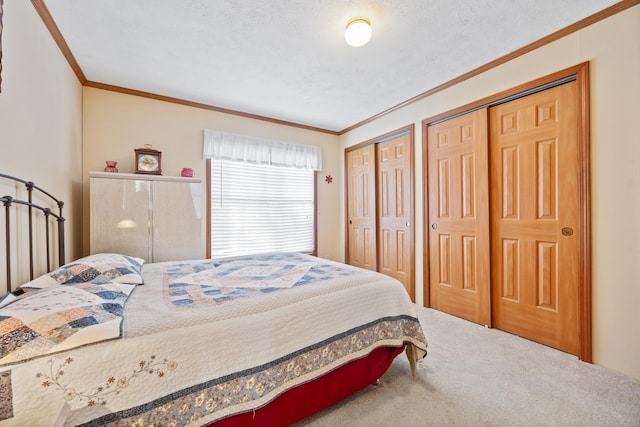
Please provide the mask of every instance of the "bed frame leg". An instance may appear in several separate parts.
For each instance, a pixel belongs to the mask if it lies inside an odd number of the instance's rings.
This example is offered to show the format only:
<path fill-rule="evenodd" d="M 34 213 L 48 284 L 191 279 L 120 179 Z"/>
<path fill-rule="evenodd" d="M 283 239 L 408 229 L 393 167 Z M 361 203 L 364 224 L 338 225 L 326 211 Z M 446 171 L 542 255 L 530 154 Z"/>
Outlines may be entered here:
<path fill-rule="evenodd" d="M 422 359 L 418 357 L 418 351 L 414 345 L 410 343 L 406 344 L 405 352 L 409 362 L 413 379 L 417 379 L 419 376 L 419 372 L 422 372 L 424 377 L 426 374 L 426 370 L 423 364 Z"/>
<path fill-rule="evenodd" d="M 405 352 L 409 362 L 411 370 L 412 376 L 416 380 L 418 376 L 417 371 L 416 350 L 412 343 L 407 343 L 406 345 Z"/>

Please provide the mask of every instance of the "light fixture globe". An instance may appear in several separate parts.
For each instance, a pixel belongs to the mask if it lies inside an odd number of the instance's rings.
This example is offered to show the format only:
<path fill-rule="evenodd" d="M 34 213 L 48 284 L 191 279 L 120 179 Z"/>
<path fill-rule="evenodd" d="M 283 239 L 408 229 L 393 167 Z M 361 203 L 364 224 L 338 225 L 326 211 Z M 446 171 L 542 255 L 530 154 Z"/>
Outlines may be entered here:
<path fill-rule="evenodd" d="M 355 17 L 348 21 L 345 33 L 345 40 L 350 46 L 357 47 L 364 45 L 371 39 L 372 31 L 369 19 L 362 17 Z"/>

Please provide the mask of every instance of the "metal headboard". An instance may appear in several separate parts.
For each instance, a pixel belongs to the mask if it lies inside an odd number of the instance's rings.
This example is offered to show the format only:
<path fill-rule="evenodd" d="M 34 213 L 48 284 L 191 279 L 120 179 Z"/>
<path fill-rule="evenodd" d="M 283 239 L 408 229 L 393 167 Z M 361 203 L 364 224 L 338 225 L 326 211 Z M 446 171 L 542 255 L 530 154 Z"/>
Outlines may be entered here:
<path fill-rule="evenodd" d="M 65 220 L 62 213 L 64 203 L 36 185 L 32 182 L 0 173 L 0 178 L 4 178 L 8 180 L 23 183 L 28 193 L 28 200 L 26 201 L 17 199 L 11 196 L 4 196 L 0 197 L 0 202 L 5 206 L 6 262 L 7 293 L 11 291 L 12 278 L 11 269 L 12 260 L 11 255 L 11 210 L 12 206 L 17 209 L 18 206 L 26 206 L 28 213 L 29 259 L 30 280 L 34 280 L 34 219 L 37 220 L 36 214 L 40 212 L 43 216 L 45 224 L 46 246 L 46 265 L 47 271 L 51 271 L 52 267 L 52 256 L 50 249 L 50 228 L 49 230 L 50 217 L 55 218 L 57 226 L 58 265 L 65 264 L 64 224 Z M 55 202 L 59 210 L 58 214 L 52 212 L 50 208 L 43 207 L 33 203 L 33 194 L 34 190 L 40 193 Z"/>

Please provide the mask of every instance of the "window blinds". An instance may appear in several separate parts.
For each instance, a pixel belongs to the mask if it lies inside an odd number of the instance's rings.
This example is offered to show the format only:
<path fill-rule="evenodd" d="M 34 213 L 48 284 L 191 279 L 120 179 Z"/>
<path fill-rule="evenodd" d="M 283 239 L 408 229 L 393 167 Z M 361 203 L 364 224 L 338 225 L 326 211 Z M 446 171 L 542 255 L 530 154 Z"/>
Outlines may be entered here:
<path fill-rule="evenodd" d="M 213 159 L 211 164 L 211 257 L 219 257 L 279 251 L 294 251 L 311 253 L 314 248 L 314 199 L 315 173 L 311 170 Z"/>

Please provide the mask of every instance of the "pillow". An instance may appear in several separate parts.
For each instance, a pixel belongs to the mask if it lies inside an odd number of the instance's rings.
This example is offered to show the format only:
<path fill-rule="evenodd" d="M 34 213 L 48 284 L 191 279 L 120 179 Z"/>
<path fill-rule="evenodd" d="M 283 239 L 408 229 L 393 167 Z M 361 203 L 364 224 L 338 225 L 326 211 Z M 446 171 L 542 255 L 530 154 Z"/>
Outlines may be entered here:
<path fill-rule="evenodd" d="M 88 256 L 64 265 L 53 271 L 20 286 L 21 289 L 38 288 L 43 288 L 60 285 L 64 285 L 89 282 L 108 282 L 132 284 L 142 284 L 143 280 L 140 274 L 144 259 L 119 254 L 109 253 L 102 253 Z"/>
<path fill-rule="evenodd" d="M 135 285 L 119 283 L 81 283 L 67 286 L 53 286 L 28 292 L 18 297 L 10 304 L 0 310 L 0 366 L 66 350 L 89 344 L 121 337 L 124 306 Z"/>
<path fill-rule="evenodd" d="M 0 308 L 1 308 L 9 304 L 17 299 L 17 295 L 16 297 L 13 293 L 10 292 L 4 295 L 5 296 L 0 297 Z"/>

